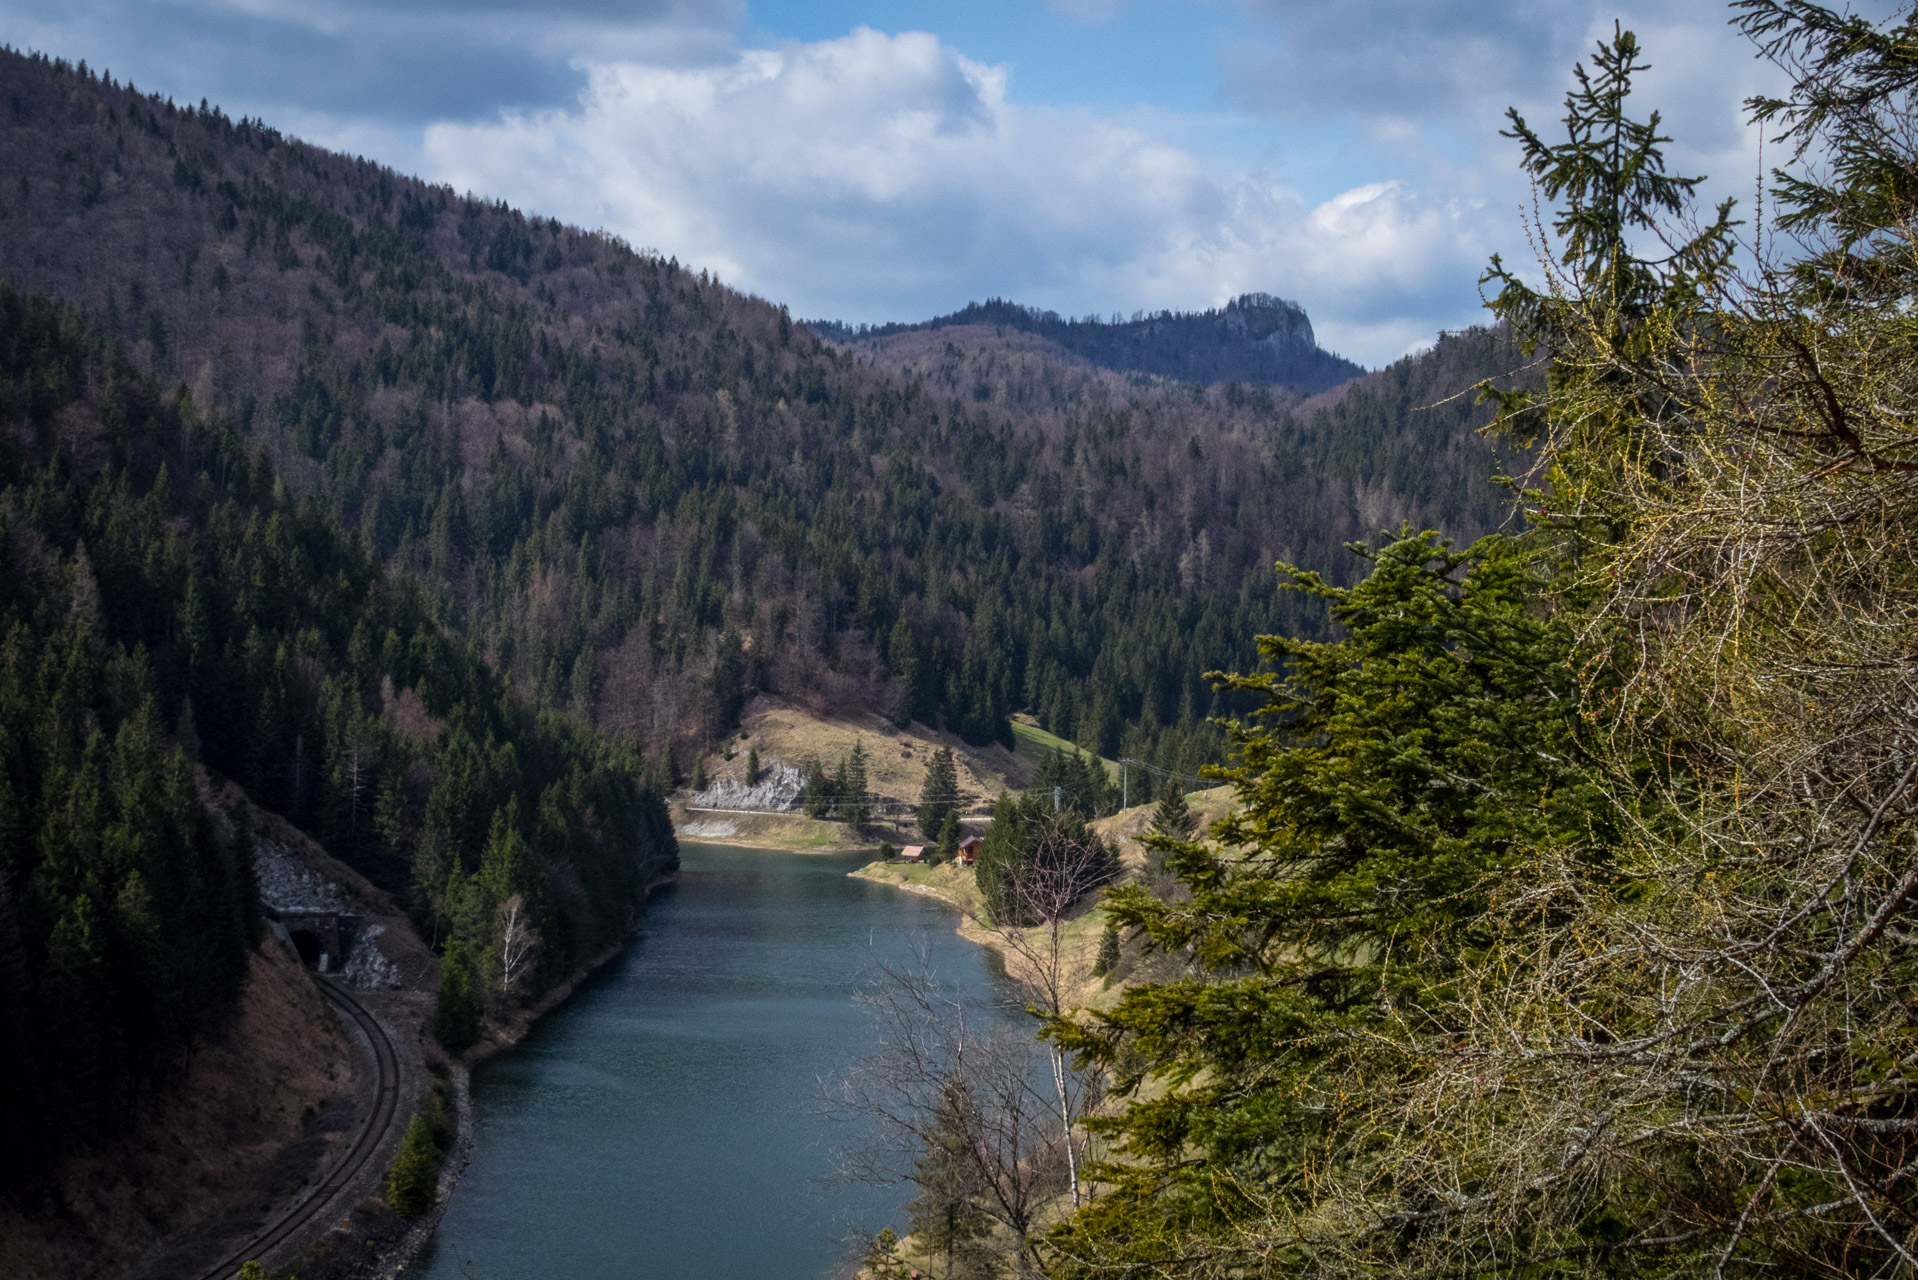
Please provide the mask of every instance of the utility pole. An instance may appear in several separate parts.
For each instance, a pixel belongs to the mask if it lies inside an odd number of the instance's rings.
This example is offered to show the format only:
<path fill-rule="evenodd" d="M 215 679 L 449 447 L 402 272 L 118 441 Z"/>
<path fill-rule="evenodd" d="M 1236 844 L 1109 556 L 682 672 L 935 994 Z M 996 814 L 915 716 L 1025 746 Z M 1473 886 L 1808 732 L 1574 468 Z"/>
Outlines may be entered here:
<path fill-rule="evenodd" d="M 1129 758 L 1122 758 L 1120 762 L 1122 767 L 1122 808 L 1129 808 Z"/>
<path fill-rule="evenodd" d="M 1061 808 L 1062 790 L 1062 786 L 1056 784 L 1053 788 L 1053 811 L 1056 815 Z"/>

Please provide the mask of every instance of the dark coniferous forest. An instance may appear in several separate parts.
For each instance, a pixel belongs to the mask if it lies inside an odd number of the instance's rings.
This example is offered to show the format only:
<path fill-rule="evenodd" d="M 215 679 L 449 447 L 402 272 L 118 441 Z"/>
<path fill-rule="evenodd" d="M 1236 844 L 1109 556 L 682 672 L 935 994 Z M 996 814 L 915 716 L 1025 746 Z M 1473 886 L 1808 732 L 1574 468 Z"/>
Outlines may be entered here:
<path fill-rule="evenodd" d="M 625 935 L 642 907 L 646 882 L 677 865 L 670 824 L 635 751 L 515 694 L 466 642 L 437 623 L 416 586 L 388 574 L 312 502 L 291 496 L 265 455 L 129 365 L 122 344 L 91 331 L 70 308 L 0 285 L 0 684 L 0 1067 L 7 1180 L 41 1171 L 73 1142 L 115 1134 L 232 1010 L 260 924 L 245 831 L 216 836 L 194 769 L 199 762 L 241 783 L 257 802 L 300 823 L 337 856 L 410 900 L 427 933 L 446 941 L 449 966 L 478 964 L 499 902 L 521 894 L 548 938 L 535 987 L 569 976 L 582 960 Z"/>

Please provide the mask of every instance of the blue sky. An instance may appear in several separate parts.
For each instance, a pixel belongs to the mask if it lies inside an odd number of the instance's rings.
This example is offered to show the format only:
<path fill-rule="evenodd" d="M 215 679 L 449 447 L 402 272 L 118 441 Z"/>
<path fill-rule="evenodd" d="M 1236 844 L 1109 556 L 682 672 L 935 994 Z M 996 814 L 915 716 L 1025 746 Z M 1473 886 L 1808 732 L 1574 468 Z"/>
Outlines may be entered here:
<path fill-rule="evenodd" d="M 212 100 L 316 141 L 654 247 L 806 315 L 861 321 L 922 318 L 994 294 L 1075 314 L 1209 306 L 1258 289 L 1303 301 L 1325 345 L 1376 366 L 1481 316 L 1475 280 L 1490 252 L 1527 256 L 1519 210 L 1529 197 L 1498 127 L 1508 104 L 1548 123 L 1573 63 L 1619 18 L 1639 32 L 1655 65 L 1644 98 L 1667 114 L 1678 166 L 1748 194 L 1759 170 L 1755 136 L 1742 127 L 1739 102 L 1774 76 L 1728 26 L 1724 4 L 1688 0 L 970 0 L 0 0 L 0 40 L 101 67 L 181 100 Z"/>
<path fill-rule="evenodd" d="M 981 0 L 964 4 L 933 4 L 903 0 L 780 0 L 750 4 L 745 27 L 749 39 L 770 44 L 786 39 L 827 40 L 863 25 L 886 31 L 924 30 L 981 62 L 1012 64 L 1022 98 L 1058 106 L 1077 104 L 1120 109 L 1147 104 L 1170 110 L 1202 112 L 1214 106 L 1214 75 L 1219 44 L 1245 25 L 1239 5 L 1189 3 L 1185 0 L 1140 0 L 1122 7 L 1082 6 L 1077 9 L 1030 0 Z"/>

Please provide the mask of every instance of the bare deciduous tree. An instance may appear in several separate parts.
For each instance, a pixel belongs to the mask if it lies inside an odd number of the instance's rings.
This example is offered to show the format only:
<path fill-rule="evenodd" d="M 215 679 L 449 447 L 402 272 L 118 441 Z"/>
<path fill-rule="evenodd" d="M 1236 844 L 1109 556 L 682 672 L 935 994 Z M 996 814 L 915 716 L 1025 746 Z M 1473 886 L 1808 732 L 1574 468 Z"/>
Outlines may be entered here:
<path fill-rule="evenodd" d="M 911 967 L 880 964 L 878 979 L 858 997 L 877 1025 L 879 1049 L 858 1064 L 826 1095 L 827 1114 L 859 1126 L 864 1140 L 841 1154 L 841 1172 L 856 1180 L 882 1185 L 914 1180 L 928 1149 L 942 1147 L 951 1179 L 964 1186 L 977 1210 L 1003 1231 L 1018 1275 L 1030 1278 L 1047 1274 L 1037 1241 L 1043 1207 L 1065 1190 L 1070 1170 L 1045 1066 L 1046 1052 L 1029 1025 L 969 1002 L 937 979 L 921 955 Z"/>
<path fill-rule="evenodd" d="M 1066 930 L 1075 908 L 1085 901 L 1099 880 L 1108 852 L 1093 840 L 1078 839 L 1056 824 L 1043 831 L 1026 857 L 1001 871 L 1002 910 L 990 920 L 981 912 L 968 912 L 973 922 L 994 935 L 1008 959 L 1007 970 L 1025 991 L 1030 1011 L 1042 1019 L 1057 1019 L 1071 1012 Z M 1056 1044 L 1048 1041 L 1046 1045 L 1074 1207 L 1081 1203 L 1079 1136 L 1074 1136 L 1079 1120 L 1096 1091 L 1091 1078 L 1072 1068 Z M 1033 926 L 1020 927 L 1018 920 L 1036 920 Z"/>
<path fill-rule="evenodd" d="M 501 992 L 511 994 L 526 975 L 540 942 L 539 934 L 532 926 L 522 895 L 514 894 L 501 904 L 498 912 L 501 970 Z"/>

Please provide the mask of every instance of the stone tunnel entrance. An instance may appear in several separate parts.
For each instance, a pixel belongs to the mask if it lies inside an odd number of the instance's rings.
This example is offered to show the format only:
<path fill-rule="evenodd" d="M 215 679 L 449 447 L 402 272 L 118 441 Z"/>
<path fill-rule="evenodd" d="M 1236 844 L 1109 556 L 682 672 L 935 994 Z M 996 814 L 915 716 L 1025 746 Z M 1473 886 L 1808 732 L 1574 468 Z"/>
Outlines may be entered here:
<path fill-rule="evenodd" d="M 322 955 L 319 940 L 313 932 L 306 928 L 290 930 L 290 937 L 304 965 L 310 969 L 317 969 Z"/>
<path fill-rule="evenodd" d="M 295 950 L 308 971 L 339 976 L 347 983 L 367 989 L 401 987 L 401 975 L 377 941 L 387 928 L 365 909 L 364 901 L 294 855 L 288 846 L 256 832 L 251 836 L 262 909 L 275 935 Z"/>
<path fill-rule="evenodd" d="M 281 926 L 307 968 L 322 973 L 336 973 L 345 967 L 360 929 L 360 917 L 348 913 L 287 910 L 275 911 L 269 908 L 267 914 Z"/>

